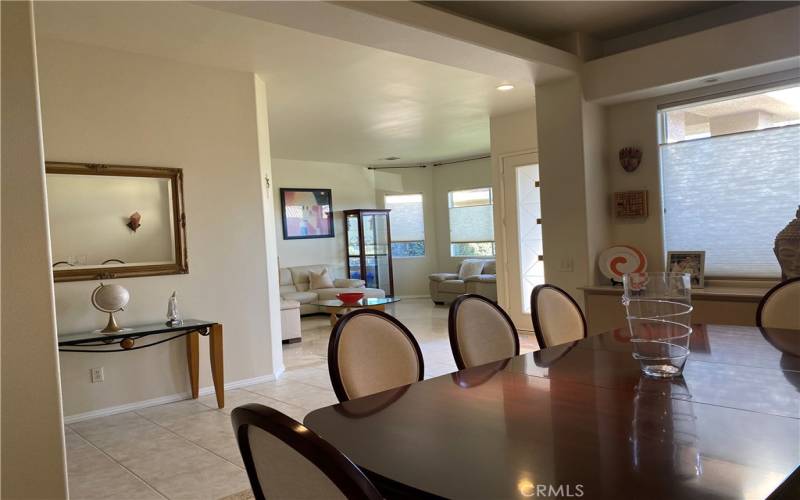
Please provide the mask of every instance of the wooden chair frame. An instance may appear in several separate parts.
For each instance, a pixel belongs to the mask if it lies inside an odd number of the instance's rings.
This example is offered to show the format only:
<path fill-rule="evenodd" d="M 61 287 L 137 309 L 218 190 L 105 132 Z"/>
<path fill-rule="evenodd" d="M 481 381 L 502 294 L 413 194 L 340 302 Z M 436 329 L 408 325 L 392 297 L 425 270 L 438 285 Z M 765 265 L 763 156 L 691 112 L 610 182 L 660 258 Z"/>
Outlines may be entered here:
<path fill-rule="evenodd" d="M 762 298 L 757 308 L 756 315 L 756 326 L 763 327 L 762 321 L 762 317 L 763 309 L 771 296 L 782 288 L 798 281 L 800 281 L 800 277 L 796 277 L 785 280 L 779 283 L 770 289 Z"/>
<path fill-rule="evenodd" d="M 283 442 L 311 462 L 336 485 L 348 499 L 375 500 L 384 498 L 377 489 L 357 466 L 329 443 L 293 419 L 274 409 L 258 404 L 247 404 L 234 409 L 231 415 L 233 428 L 255 499 L 264 500 L 265 496 L 259 481 L 247 433 L 250 426 L 257 427 Z"/>

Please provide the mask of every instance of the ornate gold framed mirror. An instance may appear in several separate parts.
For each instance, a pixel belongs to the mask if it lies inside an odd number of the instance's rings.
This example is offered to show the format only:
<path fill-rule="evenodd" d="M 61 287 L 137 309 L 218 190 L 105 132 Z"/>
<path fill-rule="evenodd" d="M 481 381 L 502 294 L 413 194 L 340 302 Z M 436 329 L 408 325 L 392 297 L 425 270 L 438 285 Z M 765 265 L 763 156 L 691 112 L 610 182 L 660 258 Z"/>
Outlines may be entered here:
<path fill-rule="evenodd" d="M 163 275 L 188 273 L 182 169 L 176 168 L 56 162 L 46 162 L 46 179 L 54 281 L 59 282 Z"/>

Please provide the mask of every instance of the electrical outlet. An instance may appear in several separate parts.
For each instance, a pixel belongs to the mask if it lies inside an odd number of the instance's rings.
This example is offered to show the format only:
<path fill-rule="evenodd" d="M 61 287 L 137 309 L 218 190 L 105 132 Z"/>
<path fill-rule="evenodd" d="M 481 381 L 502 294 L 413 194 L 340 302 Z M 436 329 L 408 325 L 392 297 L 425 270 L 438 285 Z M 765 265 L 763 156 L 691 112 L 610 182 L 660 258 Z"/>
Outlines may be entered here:
<path fill-rule="evenodd" d="M 91 378 L 91 382 L 94 383 L 99 383 L 104 381 L 104 371 L 103 367 L 99 367 L 97 368 L 93 368 L 90 370 Z"/>
<path fill-rule="evenodd" d="M 568 258 L 563 258 L 560 260 L 559 267 L 559 271 L 566 272 L 570 272 L 574 271 L 574 263 L 572 258 L 566 257 Z"/>

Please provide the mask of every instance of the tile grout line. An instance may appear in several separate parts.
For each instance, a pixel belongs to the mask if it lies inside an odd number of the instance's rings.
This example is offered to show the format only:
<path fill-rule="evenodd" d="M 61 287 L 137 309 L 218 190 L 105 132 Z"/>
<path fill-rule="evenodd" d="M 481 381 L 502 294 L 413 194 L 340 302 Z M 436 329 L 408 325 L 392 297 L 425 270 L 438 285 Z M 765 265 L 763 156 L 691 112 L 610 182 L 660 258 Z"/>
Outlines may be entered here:
<path fill-rule="evenodd" d="M 191 444 L 196 447 L 208 452 L 229 463 L 239 469 L 246 472 L 244 468 L 213 451 L 185 437 L 149 418 L 136 412 L 135 413 L 142 418 L 148 421 L 172 434 L 176 437 Z M 209 411 L 219 411 L 202 404 L 203 403 L 199 403 L 209 409 Z M 238 441 L 237 444 L 237 449 L 238 447 Z"/>
<path fill-rule="evenodd" d="M 158 495 L 166 500 L 171 500 L 166 495 L 156 488 L 143 478 L 115 459 L 112 456 L 96 445 L 83 435 L 77 430 L 70 427 L 70 430 L 93 448 L 105 456 L 114 463 L 142 482 L 146 487 L 150 489 Z"/>

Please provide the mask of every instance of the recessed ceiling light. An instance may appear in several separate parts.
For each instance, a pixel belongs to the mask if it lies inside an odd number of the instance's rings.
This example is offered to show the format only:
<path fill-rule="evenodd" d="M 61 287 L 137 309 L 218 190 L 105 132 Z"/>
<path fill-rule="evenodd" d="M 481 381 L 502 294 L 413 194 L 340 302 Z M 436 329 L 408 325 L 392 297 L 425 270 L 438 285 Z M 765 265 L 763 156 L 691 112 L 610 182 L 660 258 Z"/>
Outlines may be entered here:
<path fill-rule="evenodd" d="M 510 84 L 502 84 L 498 86 L 495 88 L 499 91 L 506 92 L 514 89 L 514 85 Z"/>

